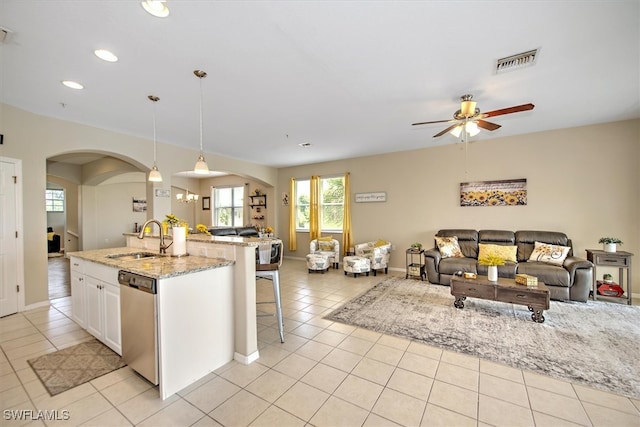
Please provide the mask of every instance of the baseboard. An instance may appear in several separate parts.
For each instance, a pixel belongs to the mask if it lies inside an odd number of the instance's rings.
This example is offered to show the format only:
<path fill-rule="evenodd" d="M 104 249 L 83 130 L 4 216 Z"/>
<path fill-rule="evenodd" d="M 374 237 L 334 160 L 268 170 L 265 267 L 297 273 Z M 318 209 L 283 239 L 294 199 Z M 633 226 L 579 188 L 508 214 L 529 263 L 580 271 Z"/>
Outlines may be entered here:
<path fill-rule="evenodd" d="M 237 352 L 234 352 L 234 360 L 242 364 L 247 365 L 259 359 L 259 351 L 255 351 L 255 352 L 247 356 L 241 354 Z"/>
<path fill-rule="evenodd" d="M 50 301 L 49 300 L 45 300 L 47 301 L 44 301 L 28 305 L 22 308 L 24 309 L 20 311 L 26 311 L 36 309 L 36 308 L 47 307 L 50 305 Z"/>

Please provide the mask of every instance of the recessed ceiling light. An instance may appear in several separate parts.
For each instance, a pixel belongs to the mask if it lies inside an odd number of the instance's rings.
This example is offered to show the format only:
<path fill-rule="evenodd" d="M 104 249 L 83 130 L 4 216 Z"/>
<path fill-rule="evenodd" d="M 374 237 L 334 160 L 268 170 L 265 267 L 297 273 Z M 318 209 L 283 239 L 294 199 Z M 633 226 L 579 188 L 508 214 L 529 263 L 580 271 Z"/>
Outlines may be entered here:
<path fill-rule="evenodd" d="M 116 62 L 118 61 L 118 57 L 116 55 L 109 51 L 104 49 L 98 49 L 94 51 L 94 54 L 99 58 L 105 61 L 110 62 Z"/>
<path fill-rule="evenodd" d="M 66 80 L 65 80 L 61 82 L 63 83 L 62 84 L 70 88 L 75 89 L 83 89 L 84 87 L 83 85 L 74 81 Z"/>
<path fill-rule="evenodd" d="M 308 142 L 303 142 L 305 143 L 300 143 L 298 144 L 300 147 L 307 148 L 312 146 L 312 144 Z"/>
<path fill-rule="evenodd" d="M 145 0 L 141 2 L 142 7 L 150 14 L 157 17 L 163 18 L 169 16 L 169 10 L 166 5 L 166 1 L 162 0 Z"/>

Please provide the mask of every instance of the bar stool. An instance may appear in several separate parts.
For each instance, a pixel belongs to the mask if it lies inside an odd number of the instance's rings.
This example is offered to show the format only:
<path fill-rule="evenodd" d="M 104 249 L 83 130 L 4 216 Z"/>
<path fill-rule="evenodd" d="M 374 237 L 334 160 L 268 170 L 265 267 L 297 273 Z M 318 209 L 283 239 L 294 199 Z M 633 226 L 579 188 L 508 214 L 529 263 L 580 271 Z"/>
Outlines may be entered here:
<path fill-rule="evenodd" d="M 256 250 L 256 278 L 271 280 L 273 285 L 274 301 L 257 302 L 257 304 L 271 304 L 275 303 L 276 309 L 276 315 L 281 343 L 284 343 L 284 330 L 279 279 L 279 269 L 282 264 L 283 254 L 282 241 L 261 241 Z M 269 314 L 265 314 L 257 316 L 272 316 Z"/>

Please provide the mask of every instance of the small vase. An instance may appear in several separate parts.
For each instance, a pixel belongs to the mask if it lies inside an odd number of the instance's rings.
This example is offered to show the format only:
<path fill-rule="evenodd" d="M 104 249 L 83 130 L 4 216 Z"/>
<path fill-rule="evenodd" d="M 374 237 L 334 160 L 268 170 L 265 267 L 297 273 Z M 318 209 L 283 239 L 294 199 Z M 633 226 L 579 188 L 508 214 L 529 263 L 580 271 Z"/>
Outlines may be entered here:
<path fill-rule="evenodd" d="M 604 251 L 610 253 L 615 253 L 617 249 L 617 244 L 615 243 L 605 243 L 604 246 Z"/>
<path fill-rule="evenodd" d="M 497 266 L 493 265 L 495 266 L 488 266 L 488 280 L 494 282 L 498 280 L 498 270 Z"/>

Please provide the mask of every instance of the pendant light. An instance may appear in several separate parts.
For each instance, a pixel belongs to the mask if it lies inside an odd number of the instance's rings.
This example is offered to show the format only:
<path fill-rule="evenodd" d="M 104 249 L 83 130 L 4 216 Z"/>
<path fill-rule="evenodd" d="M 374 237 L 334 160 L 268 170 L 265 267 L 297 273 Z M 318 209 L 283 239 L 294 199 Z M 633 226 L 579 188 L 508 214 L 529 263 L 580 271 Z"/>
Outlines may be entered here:
<path fill-rule="evenodd" d="M 156 130 L 156 109 L 155 104 L 159 101 L 159 97 L 153 95 L 149 95 L 148 99 L 154 103 L 153 118 L 153 155 L 154 163 L 152 168 L 149 174 L 148 180 L 151 182 L 162 182 L 162 177 L 158 169 L 157 164 L 157 153 Z"/>
<path fill-rule="evenodd" d="M 207 73 L 201 70 L 194 70 L 194 75 L 200 79 L 200 153 L 198 158 L 194 167 L 194 174 L 209 174 L 209 168 L 204 158 L 203 151 L 203 104 L 202 100 L 203 96 L 202 85 L 202 79 L 206 77 Z"/>

